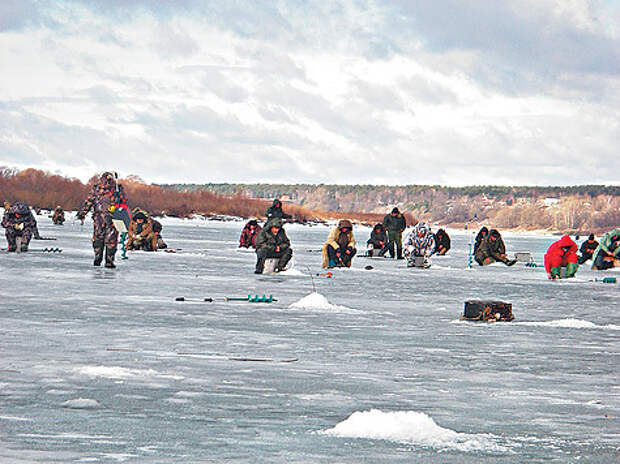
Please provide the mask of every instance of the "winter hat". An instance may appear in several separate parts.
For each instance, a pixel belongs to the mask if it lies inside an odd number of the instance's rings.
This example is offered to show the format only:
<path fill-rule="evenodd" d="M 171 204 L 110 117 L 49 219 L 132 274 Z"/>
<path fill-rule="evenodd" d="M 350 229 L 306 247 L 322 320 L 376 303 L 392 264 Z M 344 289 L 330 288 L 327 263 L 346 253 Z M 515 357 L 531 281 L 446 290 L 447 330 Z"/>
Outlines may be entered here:
<path fill-rule="evenodd" d="M 595 238 L 594 234 L 590 234 L 588 238 L 588 240 L 594 240 Z"/>
<path fill-rule="evenodd" d="M 396 207 L 394 207 L 391 212 L 393 215 L 394 213 L 398 214 L 400 213 L 399 209 Z"/>

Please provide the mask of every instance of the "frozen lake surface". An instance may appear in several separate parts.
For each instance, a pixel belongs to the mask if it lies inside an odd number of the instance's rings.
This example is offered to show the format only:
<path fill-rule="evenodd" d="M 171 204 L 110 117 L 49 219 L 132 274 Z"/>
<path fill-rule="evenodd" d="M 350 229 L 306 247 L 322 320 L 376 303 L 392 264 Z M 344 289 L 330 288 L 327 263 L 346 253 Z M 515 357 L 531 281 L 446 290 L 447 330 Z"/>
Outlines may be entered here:
<path fill-rule="evenodd" d="M 163 238 L 178 254 L 133 252 L 113 270 L 92 267 L 91 223 L 53 226 L 47 217 L 38 216 L 41 235 L 58 237 L 57 242 L 32 242 L 31 247 L 60 246 L 63 254 L 0 254 L 0 387 L 0 463 L 101 462 L 186 463 L 205 462 L 268 463 L 543 463 L 616 463 L 620 461 L 620 286 L 591 281 L 596 277 L 620 276 L 620 269 L 597 273 L 583 266 L 573 280 L 549 282 L 544 271 L 518 265 L 467 269 L 467 245 L 471 234 L 453 233 L 449 256 L 435 257 L 429 270 L 407 269 L 403 261 L 356 258 L 351 269 L 333 271 L 334 279 L 315 277 L 316 295 L 309 274 L 321 271 L 319 250 L 330 229 L 292 225 L 285 227 L 294 247 L 294 268 L 281 276 L 254 276 L 255 254 L 236 249 L 243 224 L 164 219 Z M 514 323 L 479 324 L 457 321 L 466 298 L 500 299 L 513 303 Z M 508 251 L 531 251 L 539 263 L 553 236 L 504 234 Z M 174 302 L 175 297 L 220 297 L 272 294 L 279 302 L 267 304 L 217 301 L 213 303 Z M 355 232 L 361 253 L 371 229 L 356 227 Z"/>

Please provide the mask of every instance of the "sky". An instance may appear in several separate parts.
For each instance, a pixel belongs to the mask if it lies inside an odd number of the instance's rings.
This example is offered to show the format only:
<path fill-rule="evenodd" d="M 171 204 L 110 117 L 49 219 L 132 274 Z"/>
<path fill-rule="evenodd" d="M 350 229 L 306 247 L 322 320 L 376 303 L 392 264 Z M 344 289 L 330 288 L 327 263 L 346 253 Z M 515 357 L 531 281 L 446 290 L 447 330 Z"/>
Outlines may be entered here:
<path fill-rule="evenodd" d="M 0 5 L 0 166 L 42 169 L 86 180 L 99 171 L 112 170 L 156 183 L 191 182 L 385 184 L 524 185 L 620 184 L 620 0 L 216 0 L 1 0 Z"/>

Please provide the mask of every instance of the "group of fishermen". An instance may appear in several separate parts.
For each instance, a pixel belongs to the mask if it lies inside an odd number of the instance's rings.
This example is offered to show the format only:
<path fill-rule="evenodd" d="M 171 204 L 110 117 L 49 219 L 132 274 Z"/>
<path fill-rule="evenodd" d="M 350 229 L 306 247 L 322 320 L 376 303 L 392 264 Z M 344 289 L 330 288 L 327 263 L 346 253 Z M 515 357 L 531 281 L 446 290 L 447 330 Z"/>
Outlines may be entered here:
<path fill-rule="evenodd" d="M 451 247 L 450 237 L 443 228 L 434 233 L 425 222 L 418 222 L 402 244 L 402 235 L 407 226 L 405 217 L 396 207 L 381 222 L 375 225 L 367 242 L 368 256 L 384 256 L 389 253 L 391 258 L 406 259 L 411 266 L 419 259 L 426 263 L 433 254 L 445 255 Z M 77 218 L 83 222 L 87 213 L 92 210 L 93 224 L 92 242 L 95 255 L 94 266 L 101 265 L 105 255 L 105 267 L 115 268 L 114 260 L 118 244 L 118 231 L 112 218 L 119 207 L 127 209 L 127 200 L 122 186 L 112 172 L 104 172 L 96 182 L 77 214 Z M 567 234 L 552 244 L 545 254 L 544 263 L 549 279 L 555 279 L 574 276 L 580 264 L 593 259 L 592 269 L 604 270 L 613 267 L 620 258 L 620 229 L 614 229 L 602 237 L 599 244 L 592 233 L 582 244 L 579 256 L 577 245 Z M 266 213 L 267 220 L 264 227 L 260 226 L 257 220 L 250 220 L 243 229 L 239 247 L 255 248 L 257 257 L 255 273 L 262 274 L 267 259 L 276 259 L 275 272 L 285 269 L 293 254 L 289 239 L 283 227 L 283 221 L 293 216 L 283 212 L 281 200 L 276 199 Z M 27 204 L 23 202 L 17 202 L 12 205 L 5 201 L 4 214 L 1 224 L 4 228 L 9 252 L 27 251 L 32 238 L 40 238 L 36 220 Z M 126 249 L 132 250 L 156 251 L 167 247 L 161 236 L 162 224 L 140 208 L 134 208 L 126 225 L 127 233 Z M 352 223 L 343 218 L 330 233 L 322 248 L 322 267 L 350 267 L 357 252 Z M 510 267 L 518 261 L 507 257 L 505 244 L 498 230 L 482 227 L 476 236 L 473 251 L 474 260 L 482 267 L 499 261 Z M 65 220 L 63 208 L 56 206 L 52 218 L 54 224 L 63 224 Z"/>
<path fill-rule="evenodd" d="M 384 217 L 383 222 L 375 225 L 367 242 L 368 256 L 385 256 L 388 252 L 391 258 L 402 259 L 407 258 L 412 265 L 416 257 L 427 259 L 434 253 L 445 255 L 451 246 L 449 235 L 441 228 L 435 235 L 424 222 L 418 223 L 406 239 L 403 247 L 402 234 L 407 227 L 405 216 L 395 207 L 391 212 Z M 273 272 L 285 269 L 292 256 L 290 242 L 283 228 L 283 221 L 292 217 L 282 211 L 282 202 L 276 198 L 266 213 L 267 220 L 264 227 L 261 227 L 257 220 L 253 219 L 246 224 L 241 233 L 239 247 L 256 248 L 257 260 L 255 273 L 263 274 L 266 260 L 271 258 L 278 260 Z M 343 218 L 330 232 L 322 248 L 322 264 L 323 268 L 350 267 L 357 250 L 351 221 Z"/>
<path fill-rule="evenodd" d="M 79 210 L 76 217 L 83 222 L 88 212 L 92 210 L 93 224 L 93 233 L 92 242 L 95 256 L 94 265 L 99 267 L 102 263 L 105 255 L 105 267 L 110 268 L 116 267 L 114 261 L 118 243 L 118 231 L 113 222 L 113 215 L 117 208 L 127 205 L 127 200 L 122 185 L 118 183 L 114 174 L 110 172 L 104 172 L 93 186 L 87 198 Z M 31 238 L 40 238 L 36 221 L 28 205 L 22 201 L 11 205 L 5 202 L 4 206 L 5 212 L 1 224 L 5 229 L 9 252 L 17 251 L 18 243 L 21 251 L 28 251 L 28 246 Z M 130 221 L 126 224 L 127 232 L 126 249 L 133 250 L 156 251 L 167 247 L 161 236 L 162 225 L 139 208 L 134 208 Z M 65 222 L 64 212 L 60 205 L 54 209 L 52 220 L 54 224 L 61 225 Z"/>

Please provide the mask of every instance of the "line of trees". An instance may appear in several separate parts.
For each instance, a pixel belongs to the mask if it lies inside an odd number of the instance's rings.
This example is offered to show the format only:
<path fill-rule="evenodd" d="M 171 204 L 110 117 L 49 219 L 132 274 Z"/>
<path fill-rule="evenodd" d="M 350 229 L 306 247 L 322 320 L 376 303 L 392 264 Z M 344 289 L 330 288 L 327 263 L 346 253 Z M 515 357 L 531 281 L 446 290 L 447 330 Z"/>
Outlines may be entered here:
<path fill-rule="evenodd" d="M 138 206 L 154 215 L 165 215 L 179 217 L 187 217 L 193 214 L 211 215 L 222 215 L 263 218 L 267 208 L 271 205 L 270 201 L 250 198 L 239 194 L 228 196 L 219 195 L 204 189 L 185 191 L 165 189 L 160 186 L 146 184 L 133 175 L 128 178 L 120 180 L 129 200 L 130 207 Z M 22 201 L 35 208 L 50 209 L 60 206 L 66 210 L 77 210 L 82 204 L 98 177 L 94 176 L 85 184 L 78 179 L 65 177 L 35 169 L 18 170 L 0 167 L 0 199 L 11 203 Z M 383 217 L 379 214 L 361 213 L 324 212 L 286 204 L 286 211 L 299 221 L 320 221 L 328 219 L 350 219 L 361 222 L 371 223 L 380 221 Z"/>

